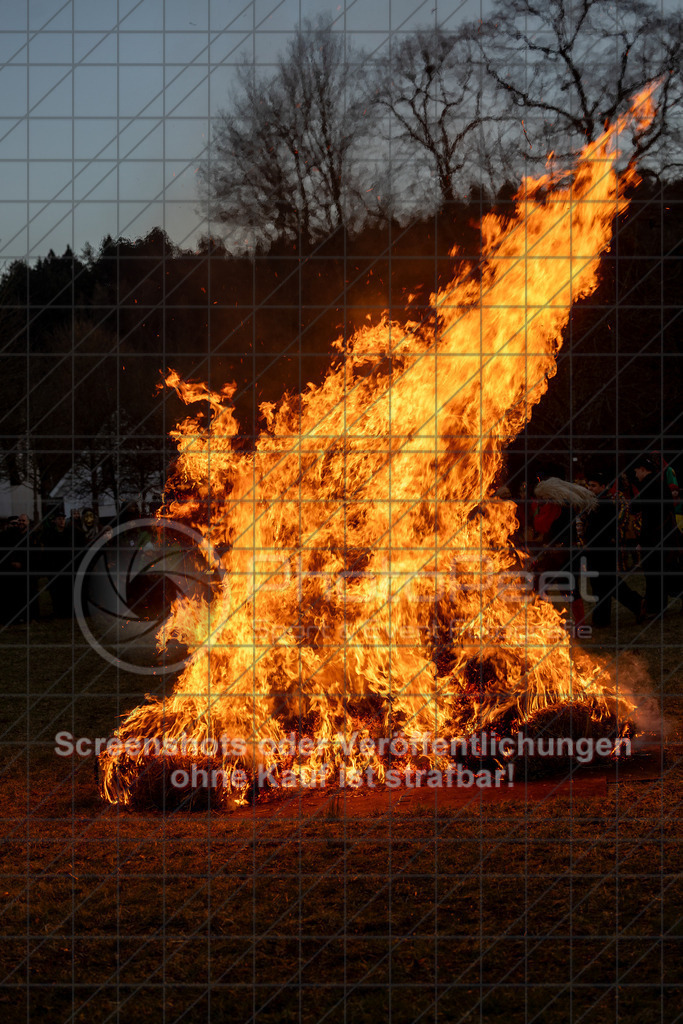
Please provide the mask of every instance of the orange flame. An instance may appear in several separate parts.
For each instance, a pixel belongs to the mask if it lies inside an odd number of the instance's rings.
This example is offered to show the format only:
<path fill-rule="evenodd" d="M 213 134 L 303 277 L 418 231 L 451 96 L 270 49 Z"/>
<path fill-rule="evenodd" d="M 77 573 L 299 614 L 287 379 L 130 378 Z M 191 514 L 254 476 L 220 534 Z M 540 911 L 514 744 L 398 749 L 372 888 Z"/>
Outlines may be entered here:
<path fill-rule="evenodd" d="M 633 166 L 617 177 L 617 137 L 631 126 L 647 124 L 653 115 L 652 86 L 636 97 L 630 110 L 583 151 L 571 178 L 555 173 L 523 180 L 511 220 L 488 214 L 481 223 L 483 250 L 479 276 L 465 270 L 432 297 L 436 326 L 398 325 L 387 318 L 335 343 L 339 355 L 320 385 L 261 408 L 267 424 L 249 453 L 233 445 L 238 426 L 229 403 L 233 387 L 217 393 L 171 374 L 167 381 L 188 404 L 209 400 L 212 421 L 189 417 L 172 432 L 179 452 L 174 481 L 181 492 L 166 513 L 196 526 L 214 548 L 226 548 L 224 584 L 211 602 L 185 601 L 176 606 L 162 633 L 186 643 L 192 655 L 167 701 L 149 700 L 126 717 L 118 735 L 200 740 L 225 734 L 246 739 L 247 752 L 228 761 L 246 768 L 249 779 L 258 761 L 280 770 L 285 755 L 255 750 L 260 740 L 283 738 L 290 730 L 315 736 L 328 751 L 306 759 L 309 768 L 323 760 L 374 766 L 382 779 L 384 762 L 372 752 L 344 755 L 334 738 L 356 729 L 359 738 L 404 732 L 440 736 L 469 734 L 493 723 L 523 723 L 537 711 L 564 702 L 587 702 L 596 717 L 630 711 L 599 666 L 572 650 L 558 609 L 541 598 L 501 586 L 501 574 L 519 571 L 519 561 L 508 540 L 516 526 L 514 504 L 489 498 L 505 445 L 525 426 L 556 368 L 555 357 L 572 302 L 594 290 L 600 255 L 609 245 L 614 217 L 625 208 L 624 187 L 638 180 Z M 145 758 L 130 764 L 111 751 L 101 756 L 104 796 L 115 803 L 130 801 L 131 775 Z M 433 633 L 448 626 L 448 669 L 435 664 Z"/>

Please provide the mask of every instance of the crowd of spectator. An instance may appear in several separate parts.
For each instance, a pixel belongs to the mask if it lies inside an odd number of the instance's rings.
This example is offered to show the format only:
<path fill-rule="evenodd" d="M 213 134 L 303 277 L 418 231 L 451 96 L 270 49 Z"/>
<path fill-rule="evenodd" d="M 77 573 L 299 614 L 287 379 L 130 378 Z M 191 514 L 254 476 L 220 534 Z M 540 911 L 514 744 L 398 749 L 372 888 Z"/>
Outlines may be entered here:
<path fill-rule="evenodd" d="M 599 465 L 589 465 L 569 482 L 560 475 L 546 476 L 540 474 L 530 495 L 524 482 L 516 495 L 519 526 L 514 542 L 537 579 L 549 573 L 564 574 L 567 603 L 571 605 L 574 624 L 579 626 L 589 621 L 584 596 L 592 597 L 591 627 L 600 628 L 611 626 L 613 599 L 625 606 L 639 624 L 661 616 L 671 598 L 683 597 L 683 510 L 675 471 L 658 452 L 651 452 L 632 459 L 628 471 L 615 475 Z M 634 571 L 644 576 L 644 596 L 631 585 Z M 581 581 L 590 582 L 591 596 Z"/>
<path fill-rule="evenodd" d="M 76 574 L 86 552 L 93 543 L 104 535 L 110 535 L 115 525 L 140 518 L 142 510 L 134 503 L 127 503 L 117 517 L 101 522 L 92 508 L 74 509 L 67 519 L 63 509 L 57 509 L 42 521 L 32 522 L 26 513 L 0 521 L 0 623 L 4 625 L 35 621 L 45 618 L 70 618 L 74 612 L 74 587 Z"/>

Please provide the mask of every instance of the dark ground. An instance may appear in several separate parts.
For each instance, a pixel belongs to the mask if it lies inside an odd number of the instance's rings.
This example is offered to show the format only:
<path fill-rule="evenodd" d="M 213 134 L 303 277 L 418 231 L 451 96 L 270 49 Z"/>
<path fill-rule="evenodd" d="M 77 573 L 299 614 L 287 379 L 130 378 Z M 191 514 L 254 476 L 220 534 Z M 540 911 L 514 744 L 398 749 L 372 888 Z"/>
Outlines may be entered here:
<path fill-rule="evenodd" d="M 654 695 L 671 724 L 657 781 L 605 786 L 588 799 L 569 793 L 528 802 L 518 788 L 510 800 L 487 801 L 480 793 L 457 806 L 435 808 L 427 795 L 392 810 L 379 806 L 357 813 L 353 799 L 328 799 L 307 815 L 252 813 L 136 814 L 100 803 L 91 759 L 58 758 L 54 753 L 54 734 L 63 729 L 82 736 L 111 736 L 119 715 L 141 701 L 148 680 L 118 674 L 85 645 L 74 622 L 9 627 L 0 636 L 4 681 L 2 700 L 3 838 L 0 857 L 2 904 L 0 1017 L 3 1021 L 106 1022 L 298 1021 L 303 1022 L 521 1021 L 545 1024 L 676 1021 L 683 1010 L 681 987 L 683 904 L 680 887 L 683 706 L 683 617 L 674 603 L 661 622 L 637 628 L 628 613 L 588 644 L 629 664 L 635 651 L 648 665 Z"/>

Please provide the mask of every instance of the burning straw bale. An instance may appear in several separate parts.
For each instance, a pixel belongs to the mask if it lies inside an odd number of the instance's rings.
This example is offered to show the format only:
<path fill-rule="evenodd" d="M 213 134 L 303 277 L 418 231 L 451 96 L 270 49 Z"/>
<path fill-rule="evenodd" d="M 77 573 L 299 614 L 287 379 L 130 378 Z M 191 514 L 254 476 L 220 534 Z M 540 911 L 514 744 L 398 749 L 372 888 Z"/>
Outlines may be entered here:
<path fill-rule="evenodd" d="M 117 791 L 126 796 L 125 802 L 138 811 L 162 810 L 169 813 L 180 810 L 193 811 L 203 811 L 209 808 L 225 808 L 234 804 L 233 789 L 229 781 L 230 772 L 225 772 L 220 758 L 181 756 L 152 756 L 133 758 L 123 755 L 117 758 L 115 773 L 109 777 L 109 791 L 112 795 Z M 107 798 L 103 786 L 100 782 L 100 793 Z"/>
<path fill-rule="evenodd" d="M 596 700 L 564 701 L 537 711 L 519 727 L 520 734 L 533 740 L 536 748 L 540 744 L 548 750 L 548 741 L 555 741 L 554 749 L 558 751 L 558 741 L 570 741 L 574 744 L 581 739 L 592 741 L 592 749 L 597 740 L 606 739 L 615 745 L 619 739 L 634 736 L 635 728 L 634 722 L 621 720 L 615 713 L 608 712 Z M 551 756 L 529 755 L 516 760 L 521 778 L 542 776 L 554 771 L 566 771 L 578 763 L 575 753 L 560 752 Z M 595 753 L 592 763 L 606 763 L 613 758 L 613 754 L 602 755 Z"/>

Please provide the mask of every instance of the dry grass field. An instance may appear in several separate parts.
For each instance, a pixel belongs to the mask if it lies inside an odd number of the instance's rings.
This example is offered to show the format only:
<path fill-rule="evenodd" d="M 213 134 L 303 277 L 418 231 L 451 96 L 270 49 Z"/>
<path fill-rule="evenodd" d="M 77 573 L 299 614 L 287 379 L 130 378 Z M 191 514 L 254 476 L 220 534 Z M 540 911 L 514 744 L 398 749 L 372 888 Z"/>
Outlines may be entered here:
<path fill-rule="evenodd" d="M 48 622 L 8 628 L 0 635 L 2 662 L 2 842 L 0 846 L 2 925 L 0 1012 L 2 1021 L 83 1022 L 283 1022 L 537 1021 L 542 1024 L 675 1021 L 683 1006 L 680 969 L 683 916 L 681 889 L 683 685 L 683 617 L 674 604 L 661 622 L 637 628 L 626 612 L 587 645 L 628 665 L 635 655 L 647 664 L 653 694 L 669 725 L 662 759 L 650 781 L 606 786 L 586 799 L 566 790 L 546 799 L 527 800 L 518 788 L 509 799 L 488 800 L 483 794 L 438 810 L 427 795 L 397 807 L 370 807 L 333 794 L 312 812 L 283 814 L 277 809 L 142 815 L 100 803 L 92 758 L 60 758 L 54 754 L 54 735 L 62 729 L 81 736 L 110 736 L 120 715 L 142 700 L 147 680 L 118 673 L 86 646 L 72 622 Z"/>

